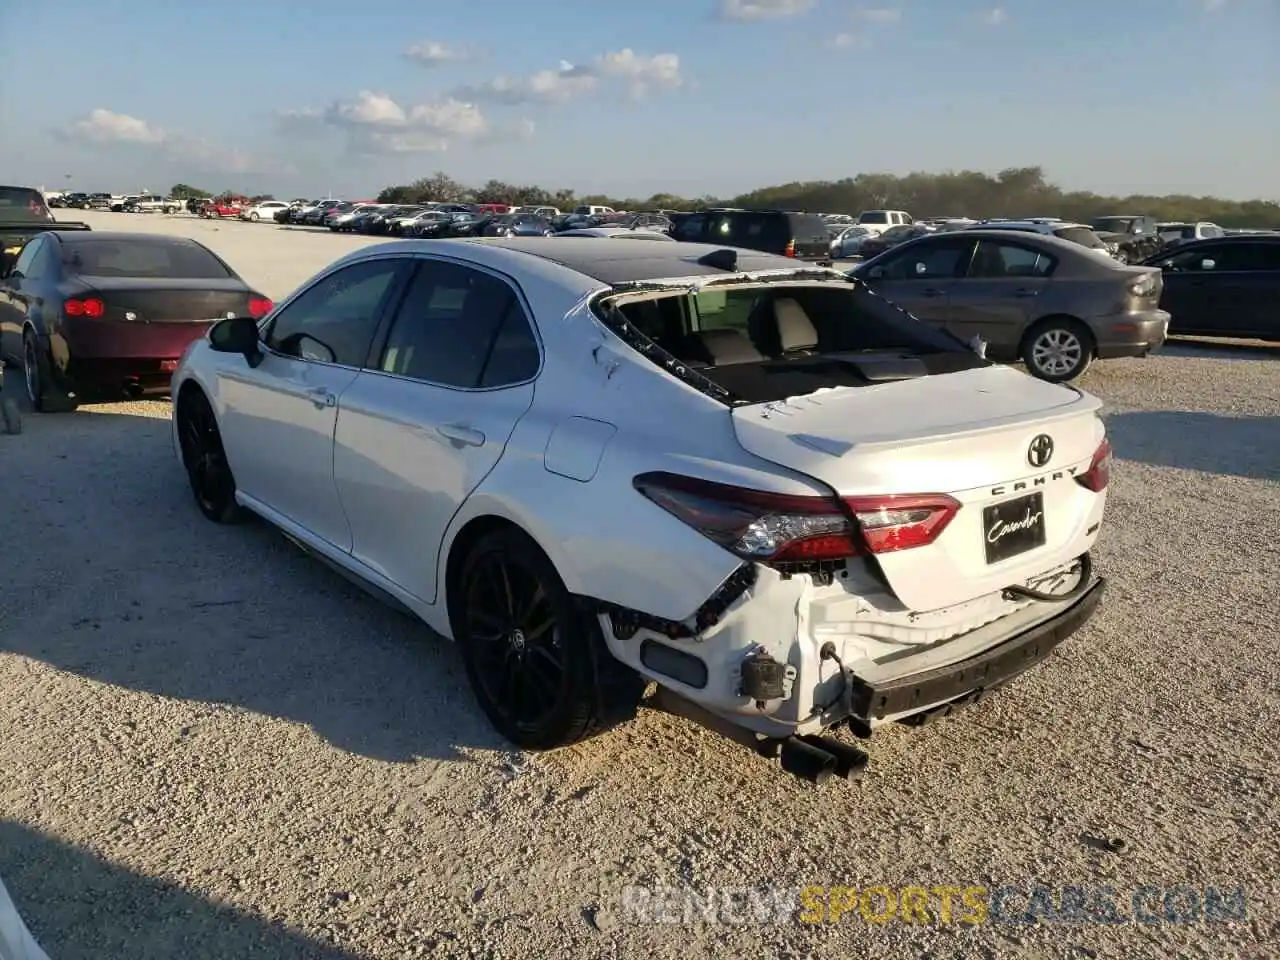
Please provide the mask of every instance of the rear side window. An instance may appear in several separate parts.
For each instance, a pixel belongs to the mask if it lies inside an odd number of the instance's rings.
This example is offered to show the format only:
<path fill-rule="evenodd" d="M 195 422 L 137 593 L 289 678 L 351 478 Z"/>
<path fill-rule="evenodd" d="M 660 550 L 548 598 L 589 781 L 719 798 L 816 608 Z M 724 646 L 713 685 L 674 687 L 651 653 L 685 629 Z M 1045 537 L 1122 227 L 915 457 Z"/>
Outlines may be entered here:
<path fill-rule="evenodd" d="M 796 241 L 813 241 L 818 240 L 827 241 L 831 234 L 831 227 L 819 217 L 811 215 L 793 215 L 789 217 L 791 231 Z"/>
<path fill-rule="evenodd" d="M 444 386 L 473 389 L 508 385 L 528 380 L 538 371 L 539 357 L 537 343 L 514 291 L 506 283 L 486 273 L 456 264 L 424 261 L 419 268 L 394 319 L 378 367 L 381 371 Z"/>
<path fill-rule="evenodd" d="M 887 213 L 882 211 L 876 211 L 874 212 L 867 212 L 862 214 L 859 219 L 859 223 L 868 224 L 886 224 L 890 222 Z"/>
<path fill-rule="evenodd" d="M 66 243 L 64 247 L 64 262 L 70 272 L 91 277 L 133 277 L 151 279 L 226 279 L 232 275 L 226 266 L 208 250 L 194 242 L 140 237 L 136 239 L 85 239 Z"/>
<path fill-rule="evenodd" d="M 966 275 L 972 278 L 992 279 L 997 278 L 1023 278 L 1048 277 L 1057 263 L 1052 257 L 1026 247 L 986 240 L 980 240 Z"/>

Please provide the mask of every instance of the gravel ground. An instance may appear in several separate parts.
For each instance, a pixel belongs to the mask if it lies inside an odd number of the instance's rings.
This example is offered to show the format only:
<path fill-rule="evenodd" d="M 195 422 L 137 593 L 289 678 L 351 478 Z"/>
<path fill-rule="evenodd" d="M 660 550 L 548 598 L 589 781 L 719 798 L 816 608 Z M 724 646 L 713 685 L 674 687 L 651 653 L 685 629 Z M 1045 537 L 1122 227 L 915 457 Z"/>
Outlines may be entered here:
<path fill-rule="evenodd" d="M 5 580 L 0 609 L 0 877 L 51 958 L 356 957 L 896 957 L 1273 957 L 1280 935 L 1275 728 L 1280 700 L 1275 627 L 1280 618 L 1280 350 L 1254 345 L 1179 345 L 1148 359 L 1097 364 L 1083 385 L 1105 399 L 1118 458 L 1098 565 L 1112 585 L 1101 613 L 1050 661 L 989 701 L 931 728 L 886 730 L 871 744 L 872 768 L 861 785 L 810 787 L 689 723 L 646 709 L 633 724 L 554 755 L 517 755 L 495 737 L 472 701 L 456 652 L 421 626 L 376 604 L 260 524 L 228 529 L 205 523 L 191 503 L 168 443 L 168 405 L 154 402 L 91 406 L 71 416 L 26 416 L 24 434 L 0 437 Z M 1141 886 L 1245 888 L 1245 923 L 876 925 L 853 913 L 834 923 L 642 923 L 622 906 L 625 887 L 790 888 L 811 885 L 1109 885 L 1124 903 Z M 263 225 L 89 213 L 94 228 L 154 229 L 200 237 L 274 298 L 362 240 Z"/>

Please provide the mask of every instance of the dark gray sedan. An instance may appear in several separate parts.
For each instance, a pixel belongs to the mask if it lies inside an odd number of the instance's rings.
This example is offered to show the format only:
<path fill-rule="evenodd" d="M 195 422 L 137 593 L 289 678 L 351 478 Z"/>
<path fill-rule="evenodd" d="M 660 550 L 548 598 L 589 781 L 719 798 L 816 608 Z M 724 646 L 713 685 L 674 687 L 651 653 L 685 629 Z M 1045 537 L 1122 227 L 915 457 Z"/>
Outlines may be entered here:
<path fill-rule="evenodd" d="M 1143 356 L 1163 344 L 1171 315 L 1158 307 L 1164 282 L 1158 269 L 1126 265 L 1069 241 L 1039 234 L 977 229 L 922 237 L 889 250 L 859 265 L 849 273 L 921 320 L 944 329 L 969 343 L 979 336 L 987 345 L 987 356 L 999 361 L 1023 361 L 1032 375 L 1055 383 L 1080 377 L 1094 358 Z"/>

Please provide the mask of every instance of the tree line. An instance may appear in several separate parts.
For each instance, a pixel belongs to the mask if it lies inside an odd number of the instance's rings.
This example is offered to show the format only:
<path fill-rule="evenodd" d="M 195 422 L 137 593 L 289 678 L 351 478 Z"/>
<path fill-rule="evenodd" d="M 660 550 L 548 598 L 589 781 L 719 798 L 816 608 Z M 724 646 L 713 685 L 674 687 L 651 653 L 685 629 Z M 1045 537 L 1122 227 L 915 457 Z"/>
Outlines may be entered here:
<path fill-rule="evenodd" d="M 386 186 L 376 197 L 383 203 L 459 202 L 554 206 L 565 211 L 581 204 L 606 205 L 622 211 L 689 210 L 718 206 L 797 210 L 855 215 L 866 209 L 902 209 L 917 217 L 1002 217 L 1055 216 L 1078 222 L 1113 214 L 1152 215 L 1163 221 L 1211 221 L 1225 227 L 1280 228 L 1280 202 L 1259 199 L 1243 201 L 1183 195 L 1151 195 L 1109 196 L 1086 191 L 1069 191 L 1049 182 L 1040 166 L 1005 169 L 994 175 L 978 171 L 906 174 L 866 173 L 834 181 L 795 182 L 762 188 L 735 197 L 685 197 L 659 193 L 647 198 L 580 195 L 569 189 L 552 190 L 491 180 L 478 187 L 467 185 L 440 171 L 407 184 Z M 176 197 L 210 197 L 210 192 L 180 183 L 170 194 Z M 273 199 L 268 194 L 254 199 Z"/>

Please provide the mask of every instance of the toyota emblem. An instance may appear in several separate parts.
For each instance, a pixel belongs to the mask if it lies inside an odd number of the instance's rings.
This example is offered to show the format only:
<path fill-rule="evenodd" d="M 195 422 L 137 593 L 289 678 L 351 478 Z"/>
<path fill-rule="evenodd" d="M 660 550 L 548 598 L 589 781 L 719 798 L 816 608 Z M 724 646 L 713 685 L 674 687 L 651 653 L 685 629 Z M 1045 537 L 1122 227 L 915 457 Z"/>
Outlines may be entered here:
<path fill-rule="evenodd" d="M 1054 443 L 1051 437 L 1046 434 L 1041 434 L 1032 439 L 1028 449 L 1027 458 L 1030 465 L 1037 468 L 1046 466 L 1052 457 L 1054 449 Z"/>

